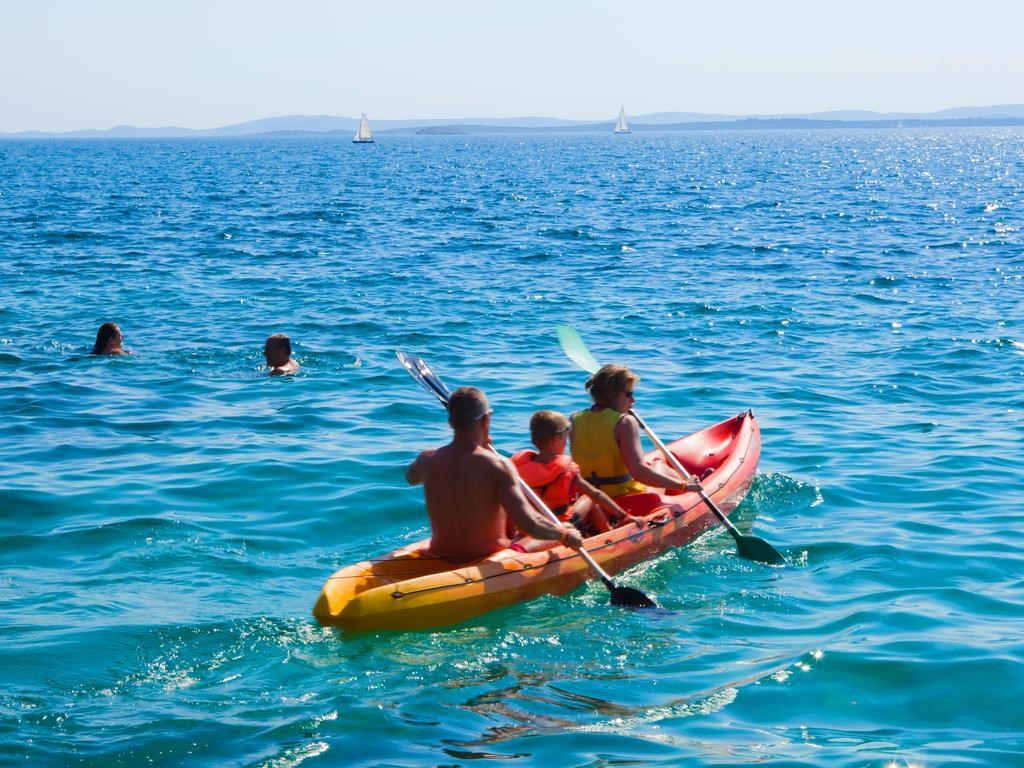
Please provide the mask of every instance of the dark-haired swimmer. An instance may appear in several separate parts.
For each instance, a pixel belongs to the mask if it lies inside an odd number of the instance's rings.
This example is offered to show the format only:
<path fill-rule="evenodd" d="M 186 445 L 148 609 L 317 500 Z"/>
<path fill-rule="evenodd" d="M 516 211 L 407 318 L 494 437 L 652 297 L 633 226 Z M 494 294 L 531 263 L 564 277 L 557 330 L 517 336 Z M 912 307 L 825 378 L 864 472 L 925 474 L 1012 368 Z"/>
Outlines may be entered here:
<path fill-rule="evenodd" d="M 291 356 L 291 345 L 289 337 L 282 333 L 275 333 L 267 337 L 263 350 L 270 376 L 288 375 L 296 373 L 299 369 L 299 364 Z"/>
<path fill-rule="evenodd" d="M 423 451 L 407 469 L 406 478 L 411 485 L 423 484 L 427 510 L 431 525 L 431 553 L 440 558 L 458 560 L 478 559 L 511 546 L 506 534 L 507 517 L 520 530 L 537 539 L 555 540 L 575 549 L 583 545 L 579 530 L 569 524 L 556 524 L 531 507 L 519 485 L 516 471 L 510 460 L 491 451 L 489 430 L 491 413 L 486 396 L 479 389 L 461 386 L 449 399 L 448 422 L 453 431 L 452 441 L 439 449 Z"/>
<path fill-rule="evenodd" d="M 108 322 L 101 325 L 98 331 L 92 352 L 95 355 L 121 355 L 130 354 L 129 351 L 123 348 L 123 335 L 118 325 L 112 322 Z"/>

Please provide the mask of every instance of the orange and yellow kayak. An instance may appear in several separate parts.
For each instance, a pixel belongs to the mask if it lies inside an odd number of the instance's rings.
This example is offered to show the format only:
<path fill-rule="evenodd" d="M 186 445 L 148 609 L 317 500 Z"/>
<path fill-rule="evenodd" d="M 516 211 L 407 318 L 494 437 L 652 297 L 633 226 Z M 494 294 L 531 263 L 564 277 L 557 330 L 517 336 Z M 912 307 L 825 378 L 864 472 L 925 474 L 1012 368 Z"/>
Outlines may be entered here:
<path fill-rule="evenodd" d="M 429 554 L 429 539 L 399 549 L 380 558 L 344 567 L 328 578 L 312 611 L 320 624 L 355 631 L 378 630 L 414 630 L 454 624 L 495 609 L 547 594 L 567 593 L 595 575 L 575 550 L 561 546 L 532 554 L 504 550 L 468 563 L 440 559 Z M 627 524 L 584 540 L 587 551 L 611 575 L 667 549 L 689 543 L 718 521 L 696 493 L 670 494 L 654 490 L 617 499 L 623 507 L 652 525 Z M 727 516 L 737 507 L 752 482 L 760 454 L 760 431 L 752 412 L 747 412 L 668 444 L 669 449 L 691 473 L 704 475 L 704 490 Z M 648 462 L 664 461 L 657 451 L 645 456 Z"/>

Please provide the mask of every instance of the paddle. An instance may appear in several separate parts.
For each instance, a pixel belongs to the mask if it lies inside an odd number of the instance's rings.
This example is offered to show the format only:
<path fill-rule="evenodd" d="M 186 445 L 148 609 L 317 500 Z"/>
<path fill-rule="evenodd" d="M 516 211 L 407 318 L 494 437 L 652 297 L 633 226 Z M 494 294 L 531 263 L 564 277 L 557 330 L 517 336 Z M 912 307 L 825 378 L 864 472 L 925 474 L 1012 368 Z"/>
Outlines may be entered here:
<path fill-rule="evenodd" d="M 598 576 L 609 591 L 612 604 L 617 606 L 649 608 L 658 606 L 653 600 L 637 589 L 617 584 L 591 556 L 585 548 L 579 548 L 578 552 L 587 564 Z M 439 400 L 447 410 L 451 392 L 444 383 L 420 357 L 400 351 L 395 351 L 398 360 L 414 380 Z M 519 477 L 520 485 L 527 496 L 537 509 L 558 526 L 562 525 L 557 517 L 525 482 Z M 498 453 L 492 444 L 491 450 Z"/>
<path fill-rule="evenodd" d="M 736 541 L 738 554 L 747 559 L 774 565 L 785 564 L 785 560 L 781 554 L 767 542 L 755 536 L 741 534 L 732 523 L 705 492 L 701 487 L 697 492 L 702 500 L 722 523 Z M 556 331 L 563 350 L 569 358 L 581 368 L 592 374 L 596 373 L 601 367 L 576 331 L 569 326 L 559 326 Z M 629 412 L 671 465 L 685 478 L 691 475 L 636 411 L 632 409 Z"/>

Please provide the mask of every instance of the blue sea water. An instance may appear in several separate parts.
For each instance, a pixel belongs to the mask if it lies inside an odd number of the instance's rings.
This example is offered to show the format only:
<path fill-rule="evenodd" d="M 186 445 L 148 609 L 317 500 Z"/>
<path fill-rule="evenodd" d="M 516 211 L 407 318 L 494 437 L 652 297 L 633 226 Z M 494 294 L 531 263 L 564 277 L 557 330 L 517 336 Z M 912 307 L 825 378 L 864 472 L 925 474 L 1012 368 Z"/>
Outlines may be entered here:
<path fill-rule="evenodd" d="M 461 766 L 533 765 L 1024 766 L 1024 394 L 1024 131 L 915 129 L 836 132 L 737 132 L 616 136 L 382 137 L 372 146 L 325 140 L 5 141 L 0 150 L 0 765 Z M 332 570 L 427 536 L 421 491 L 406 487 L 402 471 L 418 450 L 446 440 L 441 411 L 396 365 L 394 349 L 421 353 L 450 384 L 477 384 L 492 396 L 496 442 L 507 450 L 525 446 L 529 413 L 540 406 L 569 411 L 586 403 L 581 374 L 560 352 L 553 328 L 575 325 L 599 358 L 628 364 L 641 375 L 636 407 L 665 438 L 680 436 L 752 407 L 764 430 L 760 472 L 736 520 L 788 556 L 781 570 L 741 560 L 721 529 L 624 572 L 621 581 L 658 596 L 662 612 L 614 609 L 597 582 L 433 632 L 344 635 L 316 626 L 309 610 Z M 263 338 L 276 330 L 291 335 L 302 373 L 272 380 L 260 369 Z M 134 354 L 117 360 L 86 355 L 100 322 L 118 321 Z"/>

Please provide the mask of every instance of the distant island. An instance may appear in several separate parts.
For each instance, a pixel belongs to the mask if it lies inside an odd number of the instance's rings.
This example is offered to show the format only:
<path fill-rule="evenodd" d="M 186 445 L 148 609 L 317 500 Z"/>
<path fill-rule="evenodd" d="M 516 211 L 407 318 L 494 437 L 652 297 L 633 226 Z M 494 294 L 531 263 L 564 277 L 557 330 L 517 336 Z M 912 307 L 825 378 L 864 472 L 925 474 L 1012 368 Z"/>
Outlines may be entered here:
<path fill-rule="evenodd" d="M 1024 126 L 1024 104 L 977 107 L 958 107 L 931 113 L 881 113 L 866 111 L 838 111 L 793 115 L 732 115 L 683 112 L 667 112 L 628 116 L 633 133 L 666 131 L 874 128 L 879 129 L 926 127 L 989 127 Z M 327 116 L 272 117 L 210 129 L 171 127 L 149 128 L 123 125 L 107 129 L 87 129 L 64 132 L 29 131 L 0 134 L 0 139 L 82 138 L 185 138 L 274 137 L 351 138 L 359 123 L 358 118 Z M 581 121 L 542 117 L 516 117 L 512 118 L 494 118 L 370 120 L 374 134 L 441 135 L 536 133 L 612 133 L 615 117 L 599 121 Z"/>

